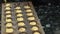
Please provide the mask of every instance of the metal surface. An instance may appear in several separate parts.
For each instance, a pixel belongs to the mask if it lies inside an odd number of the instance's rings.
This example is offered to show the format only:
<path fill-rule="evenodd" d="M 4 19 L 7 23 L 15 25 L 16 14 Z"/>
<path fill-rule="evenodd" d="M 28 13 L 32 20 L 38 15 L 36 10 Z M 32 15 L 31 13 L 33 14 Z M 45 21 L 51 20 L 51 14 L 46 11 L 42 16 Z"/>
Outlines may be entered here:
<path fill-rule="evenodd" d="M 32 31 L 31 28 L 32 27 L 29 23 L 30 21 L 28 20 L 28 16 L 26 14 L 26 8 L 25 10 L 24 6 L 28 6 L 27 5 L 31 7 L 32 8 L 28 8 L 32 10 L 33 15 L 35 18 L 35 20 L 31 20 L 34 21 L 38 24 L 33 26 L 35 26 L 39 27 L 39 30 L 36 32 L 40 32 L 40 34 L 45 34 L 42 27 L 37 15 L 31 2 L 13 2 L 15 3 L 10 3 L 11 5 L 11 14 L 12 16 L 11 17 L 13 26 L 12 27 L 14 31 L 12 34 L 20 34 L 18 33 L 23 34 L 34 34 L 32 33 L 36 31 Z M 17 6 L 21 7 L 22 12 L 24 20 L 25 26 L 24 27 L 26 28 L 26 32 L 22 33 L 18 31 L 19 27 L 17 26 L 17 22 L 19 22 L 15 19 L 18 18 L 16 16 L 15 7 Z M 5 10 L 6 12 L 5 7 L 5 3 L 3 3 L 2 6 L 2 29 L 1 27 L 2 31 L 1 29 L 1 34 L 7 34 L 6 31 L 6 25 L 5 27 L 6 21 L 5 22 L 6 17 L 5 14 L 6 16 Z"/>

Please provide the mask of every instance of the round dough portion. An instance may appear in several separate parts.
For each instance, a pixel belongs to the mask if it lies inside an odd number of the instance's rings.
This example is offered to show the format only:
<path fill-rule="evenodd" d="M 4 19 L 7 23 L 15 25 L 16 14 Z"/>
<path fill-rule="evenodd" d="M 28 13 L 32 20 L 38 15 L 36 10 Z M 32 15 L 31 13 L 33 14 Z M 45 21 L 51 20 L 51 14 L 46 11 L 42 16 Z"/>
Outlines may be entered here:
<path fill-rule="evenodd" d="M 13 33 L 13 28 L 8 28 L 10 29 L 6 28 L 6 33 Z"/>
<path fill-rule="evenodd" d="M 11 13 L 11 11 L 6 11 L 6 14 Z"/>
<path fill-rule="evenodd" d="M 16 13 L 21 13 L 23 11 L 21 10 L 15 10 Z"/>
<path fill-rule="evenodd" d="M 26 12 L 33 12 L 31 11 L 33 10 L 30 9 L 26 10 Z"/>
<path fill-rule="evenodd" d="M 6 7 L 11 5 L 12 4 L 8 3 L 7 2 Z"/>
<path fill-rule="evenodd" d="M 25 20 L 21 17 L 16 19 L 18 20 L 16 21 L 23 21 Z"/>
<path fill-rule="evenodd" d="M 17 7 L 14 9 L 21 9 L 21 7 Z"/>
<path fill-rule="evenodd" d="M 18 26 L 25 26 L 25 23 L 24 22 L 20 22 L 19 24 L 18 22 Z"/>
<path fill-rule="evenodd" d="M 27 13 L 27 16 L 33 16 L 33 13 Z"/>
<path fill-rule="evenodd" d="M 30 22 L 30 25 L 36 25 L 36 22 Z"/>
<path fill-rule="evenodd" d="M 6 7 L 5 10 L 10 10 L 11 8 L 10 7 Z"/>
<path fill-rule="evenodd" d="M 8 17 L 11 17 L 11 15 L 6 15 L 6 19 Z"/>
<path fill-rule="evenodd" d="M 24 28 L 19 28 L 19 32 L 25 32 L 27 30 Z"/>
<path fill-rule="evenodd" d="M 23 16 L 23 14 L 17 14 L 17 17 L 19 17 Z"/>
<path fill-rule="evenodd" d="M 35 20 L 35 17 L 28 17 L 28 20 L 32 21 L 30 20 Z"/>
<path fill-rule="evenodd" d="M 12 20 L 10 19 L 6 19 L 6 22 L 12 22 Z"/>
<path fill-rule="evenodd" d="M 35 32 L 32 34 L 41 34 L 39 32 Z"/>
<path fill-rule="evenodd" d="M 38 27 L 36 26 L 34 26 L 30 29 L 33 31 L 37 31 L 38 29 Z"/>
<path fill-rule="evenodd" d="M 29 6 L 24 6 L 24 8 L 28 9 L 29 8 L 31 7 Z"/>
<path fill-rule="evenodd" d="M 12 27 L 12 23 L 8 23 L 7 22 L 6 27 Z"/>

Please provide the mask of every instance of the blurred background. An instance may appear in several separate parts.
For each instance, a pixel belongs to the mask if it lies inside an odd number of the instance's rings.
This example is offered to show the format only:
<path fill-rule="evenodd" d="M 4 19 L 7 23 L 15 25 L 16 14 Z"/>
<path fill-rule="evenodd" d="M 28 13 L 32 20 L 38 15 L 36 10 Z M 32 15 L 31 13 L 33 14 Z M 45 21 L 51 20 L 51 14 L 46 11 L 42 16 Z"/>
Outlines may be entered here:
<path fill-rule="evenodd" d="M 42 25 L 45 32 L 45 34 L 60 34 L 60 0 L 7 0 L 7 2 L 24 2 L 25 1 L 26 2 L 31 1 L 32 2 L 38 16 L 40 20 Z M 1 4 L 4 3 L 4 0 L 0 0 L 0 22 L 1 20 Z M 1 27 L 1 22 L 0 24 L 0 29 Z M 1 32 L 1 28 L 0 30 Z"/>

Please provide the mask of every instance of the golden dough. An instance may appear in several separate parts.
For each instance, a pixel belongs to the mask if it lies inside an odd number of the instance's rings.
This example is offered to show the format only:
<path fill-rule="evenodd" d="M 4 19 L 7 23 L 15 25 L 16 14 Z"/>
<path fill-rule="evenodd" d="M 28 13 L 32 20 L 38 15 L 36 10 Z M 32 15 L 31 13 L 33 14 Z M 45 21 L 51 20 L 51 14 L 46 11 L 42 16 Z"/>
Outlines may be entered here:
<path fill-rule="evenodd" d="M 28 20 L 35 20 L 35 17 L 29 17 Z"/>
<path fill-rule="evenodd" d="M 35 32 L 32 34 L 41 34 L 39 32 Z"/>
<path fill-rule="evenodd" d="M 6 27 L 12 27 L 12 23 L 8 23 L 7 22 Z"/>
<path fill-rule="evenodd" d="M 27 13 L 27 16 L 33 16 L 33 13 Z"/>
<path fill-rule="evenodd" d="M 4 8 L 7 10 L 8 10 L 12 9 L 9 7 Z"/>
<path fill-rule="evenodd" d="M 18 20 L 16 21 L 23 21 L 25 20 L 21 17 L 16 19 Z"/>
<path fill-rule="evenodd" d="M 19 32 L 25 32 L 27 30 L 24 28 L 19 28 Z"/>
<path fill-rule="evenodd" d="M 18 26 L 25 26 L 24 22 L 20 22 L 19 24 L 18 22 Z"/>
<path fill-rule="evenodd" d="M 20 7 L 16 7 L 15 9 L 22 9 Z"/>
<path fill-rule="evenodd" d="M 33 31 L 39 30 L 38 29 L 38 27 L 34 26 L 30 29 Z"/>
<path fill-rule="evenodd" d="M 31 7 L 29 6 L 24 6 L 24 8 L 28 9 L 29 8 Z"/>
<path fill-rule="evenodd" d="M 10 19 L 6 19 L 6 22 L 12 22 L 12 20 Z"/>
<path fill-rule="evenodd" d="M 6 33 L 13 33 L 13 28 L 8 28 L 10 29 L 6 28 Z"/>
<path fill-rule="evenodd" d="M 23 16 L 23 14 L 17 14 L 17 17 L 19 17 Z"/>
<path fill-rule="evenodd" d="M 33 12 L 31 11 L 33 10 L 30 9 L 26 10 L 26 12 Z"/>
<path fill-rule="evenodd" d="M 8 3 L 7 2 L 6 7 L 11 5 L 9 4 L 11 3 Z"/>
<path fill-rule="evenodd" d="M 6 13 L 11 13 L 11 11 L 6 11 Z"/>
<path fill-rule="evenodd" d="M 36 22 L 30 22 L 30 25 L 36 25 Z"/>
<path fill-rule="evenodd" d="M 16 13 L 19 13 L 23 11 L 21 10 L 16 10 L 15 9 Z"/>
<path fill-rule="evenodd" d="M 6 17 L 11 17 L 11 15 L 6 15 Z"/>

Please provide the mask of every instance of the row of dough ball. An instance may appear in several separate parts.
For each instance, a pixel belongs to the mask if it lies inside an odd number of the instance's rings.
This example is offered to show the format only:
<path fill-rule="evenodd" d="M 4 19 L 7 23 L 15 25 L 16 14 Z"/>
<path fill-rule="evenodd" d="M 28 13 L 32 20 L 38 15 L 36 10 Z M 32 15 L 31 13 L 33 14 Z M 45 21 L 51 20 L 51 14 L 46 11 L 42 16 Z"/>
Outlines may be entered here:
<path fill-rule="evenodd" d="M 6 28 L 6 33 L 13 33 L 14 31 L 14 29 L 12 28 Z M 21 32 L 26 32 L 26 28 L 21 27 L 21 29 L 20 27 L 18 31 Z M 36 27 L 32 27 L 33 32 L 34 31 L 39 29 L 35 26 Z M 35 32 L 32 34 L 40 34 L 40 32 Z"/>
<path fill-rule="evenodd" d="M 24 22 L 20 22 L 19 21 L 18 26 L 25 26 L 25 23 Z M 12 27 L 13 24 L 10 22 L 11 23 L 7 23 L 6 26 L 7 27 Z M 33 25 L 37 25 L 37 23 L 33 21 L 33 22 L 28 23 L 33 26 Z"/>
<path fill-rule="evenodd" d="M 8 3 L 4 5 L 7 7 L 10 7 L 11 5 L 12 4 Z M 31 7 L 27 5 L 25 6 L 23 7 L 25 8 L 31 8 Z M 19 8 L 20 10 L 20 7 L 15 8 L 18 9 Z"/>

